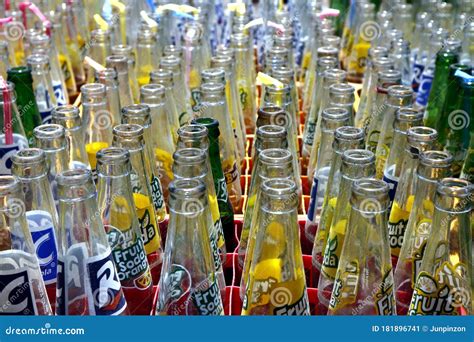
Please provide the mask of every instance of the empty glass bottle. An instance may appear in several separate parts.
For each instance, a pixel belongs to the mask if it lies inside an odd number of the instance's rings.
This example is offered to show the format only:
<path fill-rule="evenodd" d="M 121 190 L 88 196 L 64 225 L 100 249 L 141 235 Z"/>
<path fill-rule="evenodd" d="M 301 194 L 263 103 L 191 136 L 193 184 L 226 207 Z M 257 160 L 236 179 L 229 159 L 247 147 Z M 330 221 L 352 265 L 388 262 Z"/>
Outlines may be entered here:
<path fill-rule="evenodd" d="M 91 38 L 89 46 L 88 56 L 100 64 L 106 66 L 106 57 L 110 55 L 110 32 L 99 29 L 97 29 L 90 32 Z M 87 83 L 94 82 L 95 78 L 95 72 L 93 68 L 87 65 Z"/>
<path fill-rule="evenodd" d="M 110 147 L 100 150 L 97 154 L 97 170 L 98 176 L 97 189 L 98 197 L 97 201 L 101 220 L 106 232 L 108 243 L 112 251 L 112 258 L 115 264 L 120 282 L 131 314 L 149 313 L 151 309 L 143 310 L 152 299 L 153 295 L 152 277 L 147 259 L 139 223 L 133 203 L 132 187 L 130 179 L 130 155 L 128 151 L 122 148 Z"/>
<path fill-rule="evenodd" d="M 90 169 L 90 166 L 88 157 L 84 143 L 83 130 L 82 122 L 78 108 L 71 105 L 67 105 L 63 106 L 59 106 L 54 109 L 52 113 L 52 123 L 60 125 L 64 127 L 68 146 L 69 162 L 69 169 L 87 168 Z"/>
<path fill-rule="evenodd" d="M 0 41 L 0 76 L 1 76 L 5 79 L 7 76 L 7 71 L 10 67 L 9 54 L 8 47 L 8 43 L 4 41 Z"/>
<path fill-rule="evenodd" d="M 134 103 L 138 102 L 139 98 L 139 93 L 138 80 L 136 72 L 136 61 L 135 57 L 134 50 L 131 45 L 122 45 L 124 44 L 112 45 L 111 50 L 112 56 L 122 56 L 127 59 L 128 73 L 128 80 L 131 90 Z M 117 70 L 117 73 L 120 73 L 120 70 Z M 120 85 L 120 78 L 119 83 Z"/>
<path fill-rule="evenodd" d="M 393 284 L 392 268 L 390 259 L 386 226 L 387 222 L 388 194 L 388 185 L 380 180 L 362 178 L 353 183 L 351 198 L 351 208 L 348 220 L 346 236 L 342 249 L 328 311 L 328 315 L 394 315 L 396 311 Z"/>
<path fill-rule="evenodd" d="M 140 29 L 138 32 L 137 49 L 136 53 L 137 59 L 136 63 L 138 83 L 138 87 L 142 87 L 144 85 L 149 83 L 150 79 L 150 72 L 156 69 L 158 65 L 158 61 L 159 57 L 155 48 L 155 44 L 157 44 L 156 37 L 152 31 Z"/>
<path fill-rule="evenodd" d="M 450 174 L 450 167 L 453 160 L 452 156 L 446 152 L 436 151 L 420 152 L 420 162 L 416 172 L 416 178 L 414 182 L 414 186 L 416 194 L 407 225 L 397 264 L 394 273 L 394 279 L 396 292 L 397 312 L 400 315 L 406 315 L 412 296 L 419 269 L 427 242 L 431 235 L 434 210 L 434 205 L 433 200 L 435 197 L 437 185 L 440 180 Z"/>
<path fill-rule="evenodd" d="M 110 113 L 113 122 L 112 127 L 120 123 L 120 111 L 121 105 L 119 89 L 117 74 L 116 70 L 112 68 L 107 68 L 96 72 L 95 77 L 96 82 L 105 85 L 107 108 Z"/>
<path fill-rule="evenodd" d="M 433 229 L 427 241 L 409 308 L 408 315 L 472 315 L 472 268 L 471 229 L 470 218 L 472 207 L 472 196 L 474 190 L 472 184 L 465 180 L 450 178 L 445 178 L 439 182 L 434 202 Z"/>
<path fill-rule="evenodd" d="M 23 189 L 24 199 L 23 207 L 35 249 L 41 271 L 48 295 L 50 303 L 54 303 L 56 298 L 57 249 L 58 223 L 57 213 L 49 180 L 47 179 L 48 171 L 45 154 L 41 149 L 33 148 L 28 148 L 20 151 L 12 157 L 12 174 L 17 177 L 21 183 Z"/>
<path fill-rule="evenodd" d="M 96 188 L 92 179 L 92 171 L 84 169 L 66 171 L 58 175 L 59 209 L 58 258 L 56 315 L 126 315 L 129 311 L 122 289 L 105 230 L 98 209 L 96 194 Z"/>
<path fill-rule="evenodd" d="M 37 256 L 35 254 L 36 249 L 28 225 L 25 214 L 25 204 L 21 189 L 21 182 L 12 176 L 0 176 L 0 212 L 2 224 L 0 230 L 0 282 L 2 286 L 2 291 L 5 295 L 3 303 L 0 309 L 0 313 L 4 315 L 49 315 L 53 314 L 48 298 Z M 24 289 L 19 292 L 19 288 Z"/>
<path fill-rule="evenodd" d="M 299 237 L 299 230 L 297 220 L 297 212 L 298 200 L 296 184 L 293 180 L 276 178 L 264 181 L 261 186 L 261 202 L 256 219 L 258 230 L 252 255 L 242 310 L 242 315 L 309 315 L 308 297 L 306 291 L 306 284 Z"/>
<path fill-rule="evenodd" d="M 169 189 L 170 193 L 169 203 L 170 213 L 168 233 L 162 274 L 159 286 L 160 290 L 155 313 L 162 315 L 223 315 L 224 311 L 214 267 L 209 236 L 208 225 L 210 221 L 206 191 L 205 185 L 199 179 L 180 179 L 172 182 Z"/>
<path fill-rule="evenodd" d="M 129 79 L 129 71 L 128 60 L 126 56 L 111 55 L 106 58 L 106 66 L 109 68 L 114 68 L 117 73 L 118 87 L 119 85 L 120 103 L 121 107 L 132 105 L 134 101 L 131 85 Z"/>

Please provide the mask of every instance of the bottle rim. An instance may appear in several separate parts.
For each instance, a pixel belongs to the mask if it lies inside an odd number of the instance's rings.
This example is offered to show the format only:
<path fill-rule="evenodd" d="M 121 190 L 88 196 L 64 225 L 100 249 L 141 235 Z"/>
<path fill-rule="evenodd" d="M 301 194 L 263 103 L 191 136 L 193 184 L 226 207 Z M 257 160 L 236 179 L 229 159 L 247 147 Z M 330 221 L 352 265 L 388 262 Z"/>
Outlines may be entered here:
<path fill-rule="evenodd" d="M 371 199 L 383 197 L 388 197 L 389 189 L 389 185 L 385 181 L 373 178 L 361 178 L 354 181 L 352 188 L 352 196 L 361 196 L 367 199 Z M 359 209 L 371 211 L 368 208 L 363 208 L 363 204 Z M 381 205 L 381 203 L 378 204 Z"/>
<path fill-rule="evenodd" d="M 439 195 L 444 196 L 459 198 L 465 199 L 469 200 L 464 205 L 472 204 L 473 199 L 472 197 L 474 193 L 474 185 L 467 180 L 458 178 L 445 178 L 438 182 L 437 192 Z"/>
<path fill-rule="evenodd" d="M 56 124 L 44 124 L 35 128 L 33 132 L 36 139 L 40 141 L 47 141 L 65 137 L 65 129 L 62 125 Z"/>
<path fill-rule="evenodd" d="M 120 125 L 116 125 L 113 129 L 113 135 L 118 137 L 127 138 L 132 138 L 139 137 L 143 136 L 144 130 L 143 126 L 136 124 L 118 124 Z"/>
<path fill-rule="evenodd" d="M 349 111 L 345 108 L 339 107 L 327 107 L 329 108 L 325 108 L 322 112 L 322 120 L 324 121 L 339 122 L 348 120 L 348 119 L 350 115 Z"/>
<path fill-rule="evenodd" d="M 334 135 L 335 140 L 357 140 L 362 139 L 365 137 L 365 133 L 363 129 L 352 126 L 344 126 L 336 128 Z"/>
<path fill-rule="evenodd" d="M 275 178 L 271 178 L 273 179 L 268 179 L 263 181 L 261 185 L 261 191 L 267 196 L 278 199 L 282 196 L 297 195 L 297 188 L 296 184 L 293 180 L 289 179 Z"/>
<path fill-rule="evenodd" d="M 263 163 L 269 165 L 280 165 L 291 164 L 293 159 L 293 155 L 287 149 L 275 148 L 270 148 L 261 151 L 259 155 L 259 161 Z"/>
<path fill-rule="evenodd" d="M 262 139 L 260 140 L 275 138 L 281 138 L 283 139 L 287 137 L 287 131 L 285 127 L 284 126 L 274 125 L 264 125 L 259 127 L 258 127 L 256 131 L 256 135 L 257 139 Z"/>
<path fill-rule="evenodd" d="M 29 67 L 37 65 L 41 66 L 45 66 L 49 65 L 49 57 L 45 54 L 34 53 L 27 57 L 27 63 Z"/>
<path fill-rule="evenodd" d="M 122 165 L 128 163 L 130 156 L 129 150 L 119 147 L 108 147 L 98 151 L 96 155 L 97 164 L 105 165 L 116 164 Z"/>
<path fill-rule="evenodd" d="M 195 124 L 191 123 L 180 127 L 177 131 L 178 133 L 178 137 L 183 139 L 186 138 L 200 138 L 207 137 L 208 135 L 208 131 L 207 127 L 201 124 Z"/>
<path fill-rule="evenodd" d="M 204 182 L 199 179 L 195 178 L 183 178 L 181 179 L 174 179 L 169 185 L 169 190 L 171 197 L 173 197 L 186 200 L 187 199 L 194 203 L 193 208 L 189 203 L 185 202 L 181 209 L 186 212 L 190 210 L 193 211 L 200 211 L 204 209 L 205 202 L 204 204 L 198 199 L 206 193 L 206 187 Z"/>
<path fill-rule="evenodd" d="M 22 167 L 40 164 L 40 165 L 46 162 L 46 158 L 44 150 L 37 148 L 28 148 L 21 150 L 16 153 L 11 157 L 12 163 Z"/>
<path fill-rule="evenodd" d="M 419 142 L 432 142 L 437 140 L 438 136 L 438 132 L 434 129 L 429 127 L 423 126 L 414 126 L 416 127 L 412 127 L 407 130 L 407 138 L 409 145 L 415 144 Z"/>
<path fill-rule="evenodd" d="M 361 165 L 367 165 L 374 164 L 375 162 L 375 154 L 372 152 L 368 150 L 362 149 L 350 149 L 345 151 L 344 151 L 342 155 L 342 160 L 343 164 L 345 164 L 350 167 L 350 166 L 354 164 Z"/>
<path fill-rule="evenodd" d="M 106 88 L 104 84 L 100 83 L 90 83 L 82 85 L 80 89 L 83 96 L 87 97 L 94 96 L 105 96 L 106 92 Z"/>
<path fill-rule="evenodd" d="M 75 186 L 87 184 L 88 182 L 92 182 L 92 174 L 91 170 L 87 169 L 73 169 L 69 170 L 66 170 L 57 175 L 56 180 L 59 186 Z"/>
<path fill-rule="evenodd" d="M 450 168 L 452 163 L 454 159 L 451 153 L 444 151 L 429 150 L 427 151 L 422 151 L 420 154 L 420 164 L 424 166 L 430 167 L 443 168 Z"/>
<path fill-rule="evenodd" d="M 198 148 L 194 148 L 188 147 L 190 148 L 180 148 L 176 150 L 173 154 L 173 160 L 175 164 L 198 165 L 205 163 L 206 159 L 206 153 L 202 149 Z"/>

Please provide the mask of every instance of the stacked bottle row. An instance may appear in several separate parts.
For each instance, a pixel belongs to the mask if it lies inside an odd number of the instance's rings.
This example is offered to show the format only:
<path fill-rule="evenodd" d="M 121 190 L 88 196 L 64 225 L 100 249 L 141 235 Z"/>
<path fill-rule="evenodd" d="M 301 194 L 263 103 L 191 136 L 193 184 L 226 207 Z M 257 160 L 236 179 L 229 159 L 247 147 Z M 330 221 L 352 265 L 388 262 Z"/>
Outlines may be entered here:
<path fill-rule="evenodd" d="M 124 314 L 223 315 L 227 292 L 223 266 L 235 246 L 234 214 L 244 213 L 237 254 L 243 315 L 309 315 L 307 286 L 318 288 L 317 314 L 472 314 L 472 285 L 471 215 L 472 197 L 472 31 L 472 7 L 470 3 L 451 4 L 434 0 L 408 4 L 403 1 L 331 1 L 332 10 L 315 1 L 300 1 L 227 4 L 221 1 L 168 4 L 127 1 L 82 2 L 5 3 L 6 18 L 0 20 L 5 40 L 0 42 L 1 165 L 5 239 L 0 240 L 5 258 L 0 263 L 2 287 L 12 286 L 4 313 L 39 314 Z M 306 284 L 298 224 L 302 193 L 311 195 L 302 238 L 313 247 L 311 277 Z M 33 289 L 24 294 L 28 307 L 19 309 L 16 293 L 25 284 Z M 241 189 L 241 171 L 246 168 L 251 172 L 249 189 Z M 159 285 L 156 307 L 150 308 L 154 285 Z M 248 154 L 247 136 L 253 135 L 254 145 Z M 301 175 L 307 176 L 310 190 L 305 187 Z M 15 28 L 23 33 L 12 37 Z"/>

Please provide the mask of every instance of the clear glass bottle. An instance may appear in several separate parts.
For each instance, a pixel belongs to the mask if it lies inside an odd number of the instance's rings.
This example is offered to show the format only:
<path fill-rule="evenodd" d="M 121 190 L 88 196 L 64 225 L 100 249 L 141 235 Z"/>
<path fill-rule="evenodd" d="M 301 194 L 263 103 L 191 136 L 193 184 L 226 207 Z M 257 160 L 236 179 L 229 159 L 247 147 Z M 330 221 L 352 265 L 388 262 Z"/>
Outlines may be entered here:
<path fill-rule="evenodd" d="M 137 103 L 139 99 L 139 93 L 138 80 L 136 70 L 136 62 L 134 50 L 132 46 L 128 45 L 122 45 L 124 44 L 112 45 L 111 50 L 112 56 L 122 56 L 127 59 L 128 73 L 128 81 L 131 88 L 133 102 Z M 120 74 L 120 69 L 116 71 Z M 120 78 L 119 83 L 120 85 Z"/>
<path fill-rule="evenodd" d="M 58 218 L 55 204 L 49 180 L 48 179 L 48 169 L 46 161 L 45 152 L 40 149 L 34 148 L 28 148 L 20 151 L 16 154 L 12 156 L 12 174 L 17 177 L 21 184 L 23 189 L 24 198 L 23 207 L 33 242 L 50 303 L 54 303 L 56 298 L 57 257 L 58 257 L 57 245 L 58 227 Z"/>
<path fill-rule="evenodd" d="M 130 177 L 130 155 L 128 151 L 122 148 L 111 147 L 100 150 L 97 154 L 97 171 L 98 175 L 97 190 L 97 200 L 100 217 L 104 226 L 108 242 L 112 251 L 112 258 L 117 269 L 117 273 L 131 314 L 137 314 L 144 313 L 143 307 L 148 307 L 147 303 L 152 302 L 154 293 L 150 269 L 147 259 L 139 223 L 133 203 L 132 187 Z"/>
<path fill-rule="evenodd" d="M 322 112 L 321 141 L 318 152 L 317 163 L 312 169 L 312 181 L 310 201 L 308 210 L 307 221 L 305 225 L 305 238 L 312 244 L 314 240 L 316 232 L 316 228 L 319 222 L 327 184 L 331 166 L 333 149 L 334 133 L 337 128 L 349 125 L 350 115 L 347 110 L 343 108 L 329 107 Z"/>
<path fill-rule="evenodd" d="M 116 70 L 112 68 L 106 68 L 102 70 L 95 73 L 95 82 L 105 85 L 106 94 L 107 110 L 111 113 L 112 123 L 112 127 L 116 125 L 120 124 L 121 104 L 117 74 Z"/>
<path fill-rule="evenodd" d="M 110 32 L 99 29 L 97 29 L 90 32 L 91 38 L 88 51 L 88 56 L 100 64 L 106 66 L 106 57 L 110 55 Z M 95 81 L 95 70 L 91 67 L 87 65 L 87 83 L 91 83 Z"/>
<path fill-rule="evenodd" d="M 76 106 L 69 105 L 59 106 L 54 109 L 52 113 L 52 123 L 63 126 L 65 130 L 65 134 L 68 146 L 69 162 L 69 169 L 76 169 L 85 168 L 90 169 L 89 161 L 84 142 L 82 121 L 80 115 L 79 110 Z"/>
<path fill-rule="evenodd" d="M 119 89 L 120 103 L 121 107 L 122 107 L 134 104 L 134 100 L 133 96 L 132 89 L 129 79 L 129 71 L 128 60 L 126 56 L 111 55 L 106 58 L 106 66 L 109 68 L 114 68 L 117 73 L 117 77 Z"/>
<path fill-rule="evenodd" d="M 396 113 L 398 109 L 411 106 L 413 102 L 413 92 L 411 87 L 400 85 L 389 86 L 388 91 L 387 98 L 384 104 L 383 120 L 378 138 L 377 146 L 375 152 L 377 161 L 376 164 L 377 170 L 376 175 L 380 180 L 383 176 L 383 173 L 387 159 L 389 156 L 394 134 L 394 124 L 396 117 Z"/>
<path fill-rule="evenodd" d="M 136 63 L 138 83 L 138 87 L 140 88 L 144 85 L 150 83 L 150 72 L 158 67 L 159 56 L 156 53 L 155 44 L 157 44 L 156 37 L 151 30 L 142 30 L 142 29 L 138 31 L 137 51 L 136 52 L 137 59 Z"/>
<path fill-rule="evenodd" d="M 151 185 L 151 181 L 153 177 L 151 170 L 151 165 L 144 147 L 143 129 L 140 125 L 132 124 L 122 124 L 114 127 L 113 132 L 113 146 L 127 149 L 130 154 L 130 160 L 131 166 L 130 177 L 132 186 L 133 198 L 145 248 L 153 279 L 153 283 L 156 284 L 159 278 L 161 272 L 162 260 L 162 241 L 160 233 L 159 225 L 165 218 L 165 213 L 157 213 L 154 205 L 153 190 Z"/>
<path fill-rule="evenodd" d="M 445 178 L 439 182 L 434 201 L 433 228 L 430 237 L 427 241 L 409 308 L 408 315 L 472 315 L 472 253 L 471 220 L 473 185 L 465 180 L 450 178 Z"/>
<path fill-rule="evenodd" d="M 170 215 L 168 233 L 162 274 L 159 286 L 160 290 L 155 313 L 162 315 L 224 315 L 224 309 L 214 268 L 208 229 L 208 224 L 210 220 L 205 185 L 197 179 L 182 179 L 173 181 L 170 185 Z"/>
<path fill-rule="evenodd" d="M 9 54 L 8 47 L 8 43 L 4 41 L 0 41 L 0 74 L 5 80 L 7 76 L 7 71 L 10 67 Z"/>
<path fill-rule="evenodd" d="M 312 251 L 312 270 L 311 287 L 316 287 L 318 283 L 325 246 L 327 239 L 327 235 L 331 226 L 333 218 L 335 214 L 335 210 L 338 199 L 342 181 L 342 158 L 343 154 L 346 150 L 357 149 L 362 149 L 364 141 L 364 133 L 362 129 L 349 126 L 344 126 L 336 129 L 334 133 L 333 152 L 327 184 L 321 209 L 320 219 L 319 223 L 313 222 L 306 218 L 305 231 L 315 231 L 314 241 Z M 312 225 L 314 227 L 306 227 Z"/>
<path fill-rule="evenodd" d="M 219 140 L 219 144 L 223 170 L 226 180 L 229 197 L 234 208 L 234 212 L 240 210 L 241 206 L 242 191 L 240 183 L 240 171 L 238 167 L 239 162 L 236 150 L 232 139 L 226 139 L 233 136 L 230 120 L 225 100 L 225 89 L 222 84 L 210 83 L 206 83 L 200 87 L 202 98 L 200 113 L 200 117 L 207 118 L 213 118 L 219 121 L 221 133 Z"/>
<path fill-rule="evenodd" d="M 246 294 L 243 302 L 242 315 L 309 315 L 309 308 L 301 249 L 299 238 L 299 231 L 297 219 L 297 212 L 298 200 L 296 183 L 291 180 L 278 178 L 264 181 L 261 186 L 261 203 L 256 221 L 259 228 L 257 233 L 254 251 L 252 255 L 246 289 Z"/>
<path fill-rule="evenodd" d="M 31 236 L 25 214 L 25 205 L 20 181 L 12 176 L 0 176 L 0 213 L 1 217 L 0 240 L 0 282 L 4 289 L 10 289 L 0 309 L 0 313 L 4 315 L 52 315 L 53 313 L 49 302 L 38 259 L 35 253 L 36 249 Z M 21 284 L 24 291 L 12 291 Z M 14 305 L 8 305 L 7 301 L 15 298 Z"/>
<path fill-rule="evenodd" d="M 146 105 L 132 105 L 122 108 L 122 123 L 127 124 L 135 124 L 140 126 L 144 129 L 143 134 L 144 149 L 150 168 L 150 173 L 151 177 L 150 181 L 151 193 L 156 213 L 160 218 L 160 223 L 166 214 L 165 200 L 164 202 L 165 195 L 163 191 L 163 187 L 161 186 L 160 173 L 156 161 L 155 154 L 156 148 L 154 144 L 152 129 L 153 131 L 150 107 Z"/>
<path fill-rule="evenodd" d="M 185 148 L 183 149 L 178 149 L 173 155 L 174 162 L 173 167 L 174 179 L 197 179 L 205 184 L 208 198 L 208 208 L 204 209 L 210 211 L 212 220 L 207 223 L 209 238 L 213 260 L 214 270 L 221 293 L 222 299 L 225 300 L 225 280 L 223 270 L 222 261 L 225 260 L 225 242 L 221 220 L 212 175 L 207 168 L 207 160 L 204 150 L 197 148 Z"/>
<path fill-rule="evenodd" d="M 434 210 L 434 201 L 437 186 L 439 181 L 450 174 L 450 167 L 453 160 L 452 156 L 446 152 L 436 151 L 420 152 L 420 162 L 416 172 L 414 186 L 416 194 L 406 228 L 400 251 L 399 258 L 394 271 L 394 279 L 396 292 L 397 312 L 400 315 L 406 315 L 412 297 L 413 291 L 427 242 L 431 235 Z"/>
<path fill-rule="evenodd" d="M 395 40 L 391 42 L 391 48 L 388 56 L 394 61 L 394 69 L 400 71 L 402 75 L 402 84 L 406 86 L 411 88 L 413 76 L 412 75 L 412 68 L 410 46 L 406 36 L 404 38 Z"/>
<path fill-rule="evenodd" d="M 386 230 L 388 201 L 388 185 L 380 180 L 363 178 L 354 182 L 352 189 L 350 214 L 348 219 L 346 236 L 342 249 L 329 305 L 328 315 L 392 315 L 396 313 L 393 285 L 393 277 Z"/>
<path fill-rule="evenodd" d="M 390 211 L 388 226 L 389 246 L 390 246 L 393 263 L 395 266 L 399 255 L 400 249 L 403 243 L 404 235 L 415 197 L 415 180 L 416 172 L 419 162 L 419 155 L 422 151 L 431 150 L 435 147 L 436 140 L 438 135 L 435 129 L 419 126 L 410 128 L 407 132 L 407 142 L 406 149 L 401 161 L 400 175 L 404 175 L 399 180 L 392 205 L 389 207 Z"/>
<path fill-rule="evenodd" d="M 99 213 L 96 195 L 96 188 L 92 179 L 92 171 L 85 169 L 64 171 L 57 177 L 59 197 L 58 270 L 56 315 L 127 315 L 129 311 L 122 289 L 105 230 Z"/>

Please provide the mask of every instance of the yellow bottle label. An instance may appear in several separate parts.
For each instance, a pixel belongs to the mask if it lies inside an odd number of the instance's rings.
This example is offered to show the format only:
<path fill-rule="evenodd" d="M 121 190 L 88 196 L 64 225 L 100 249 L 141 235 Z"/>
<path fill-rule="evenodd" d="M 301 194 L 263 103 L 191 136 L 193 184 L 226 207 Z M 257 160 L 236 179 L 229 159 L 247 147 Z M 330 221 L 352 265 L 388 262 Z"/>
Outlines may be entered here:
<path fill-rule="evenodd" d="M 161 248 L 161 239 L 157 225 L 154 210 L 152 203 L 148 197 L 142 194 L 134 193 L 133 196 L 136 210 L 142 234 L 142 238 L 145 246 L 146 253 L 149 254 L 156 252 Z"/>
<path fill-rule="evenodd" d="M 302 64 L 302 68 L 306 70 L 307 69 L 309 68 L 311 60 L 311 52 L 306 52 L 303 58 Z"/>
<path fill-rule="evenodd" d="M 88 156 L 90 166 L 95 171 L 97 162 L 96 157 L 97 152 L 101 150 L 102 149 L 106 148 L 110 145 L 106 142 L 95 142 L 87 144 L 86 145 L 86 152 Z"/>
<path fill-rule="evenodd" d="M 145 65 L 141 67 L 140 67 L 138 71 L 139 78 L 138 76 L 137 79 L 139 87 L 150 83 L 150 74 L 153 69 L 152 65 Z"/>
<path fill-rule="evenodd" d="M 394 200 L 390 214 L 388 225 L 389 237 L 389 243 L 391 250 L 392 256 L 397 257 L 399 256 L 400 250 L 403 243 L 404 236 L 410 214 L 413 205 L 414 197 L 413 195 L 408 198 L 407 202 L 406 209 L 404 209 Z"/>
<path fill-rule="evenodd" d="M 364 72 L 368 55 L 368 51 L 370 48 L 370 44 L 365 42 L 356 43 L 353 47 L 352 55 L 354 56 L 354 59 L 350 61 L 349 68 L 351 71 L 355 71 L 356 73 L 361 74 Z"/>
<path fill-rule="evenodd" d="M 347 220 L 343 219 L 336 223 L 331 227 L 325 248 L 324 253 L 323 262 L 321 271 L 325 274 L 325 276 L 331 279 L 335 279 L 344 241 L 346 230 Z"/>
<path fill-rule="evenodd" d="M 233 158 L 231 160 L 225 161 L 224 161 L 222 167 L 223 165 L 224 175 L 226 180 L 226 184 L 233 184 L 236 179 L 238 178 L 239 174 L 237 167 L 237 164 Z"/>
<path fill-rule="evenodd" d="M 169 179 L 173 179 L 172 165 L 173 163 L 172 155 L 166 151 L 158 148 L 155 148 L 155 157 L 160 163 L 160 167 L 166 174 Z"/>
<path fill-rule="evenodd" d="M 352 304 L 356 302 L 359 286 L 359 282 L 360 270 L 358 262 L 354 260 L 351 262 L 346 264 L 344 268 L 340 270 L 335 281 L 330 301 L 329 302 L 329 309 L 334 310 Z"/>
<path fill-rule="evenodd" d="M 322 226 L 320 225 L 317 230 L 315 240 L 317 241 L 314 246 L 322 246 L 321 250 L 317 249 L 319 250 L 315 251 L 319 254 L 325 251 L 326 247 L 328 233 L 329 233 L 328 229 L 321 229 Z M 334 213 L 335 208 L 337 204 L 337 198 L 331 198 L 328 202 L 326 209 L 325 215 L 326 217 L 325 223 L 325 227 L 331 227 L 333 219 Z"/>
<path fill-rule="evenodd" d="M 209 196 L 209 205 L 211 212 L 212 219 L 214 223 L 214 227 L 217 233 L 217 241 L 218 239 L 217 245 L 219 249 L 223 247 L 225 245 L 225 241 L 223 233 L 223 229 L 221 221 L 220 214 L 218 206 L 217 197 L 213 196 Z"/>

